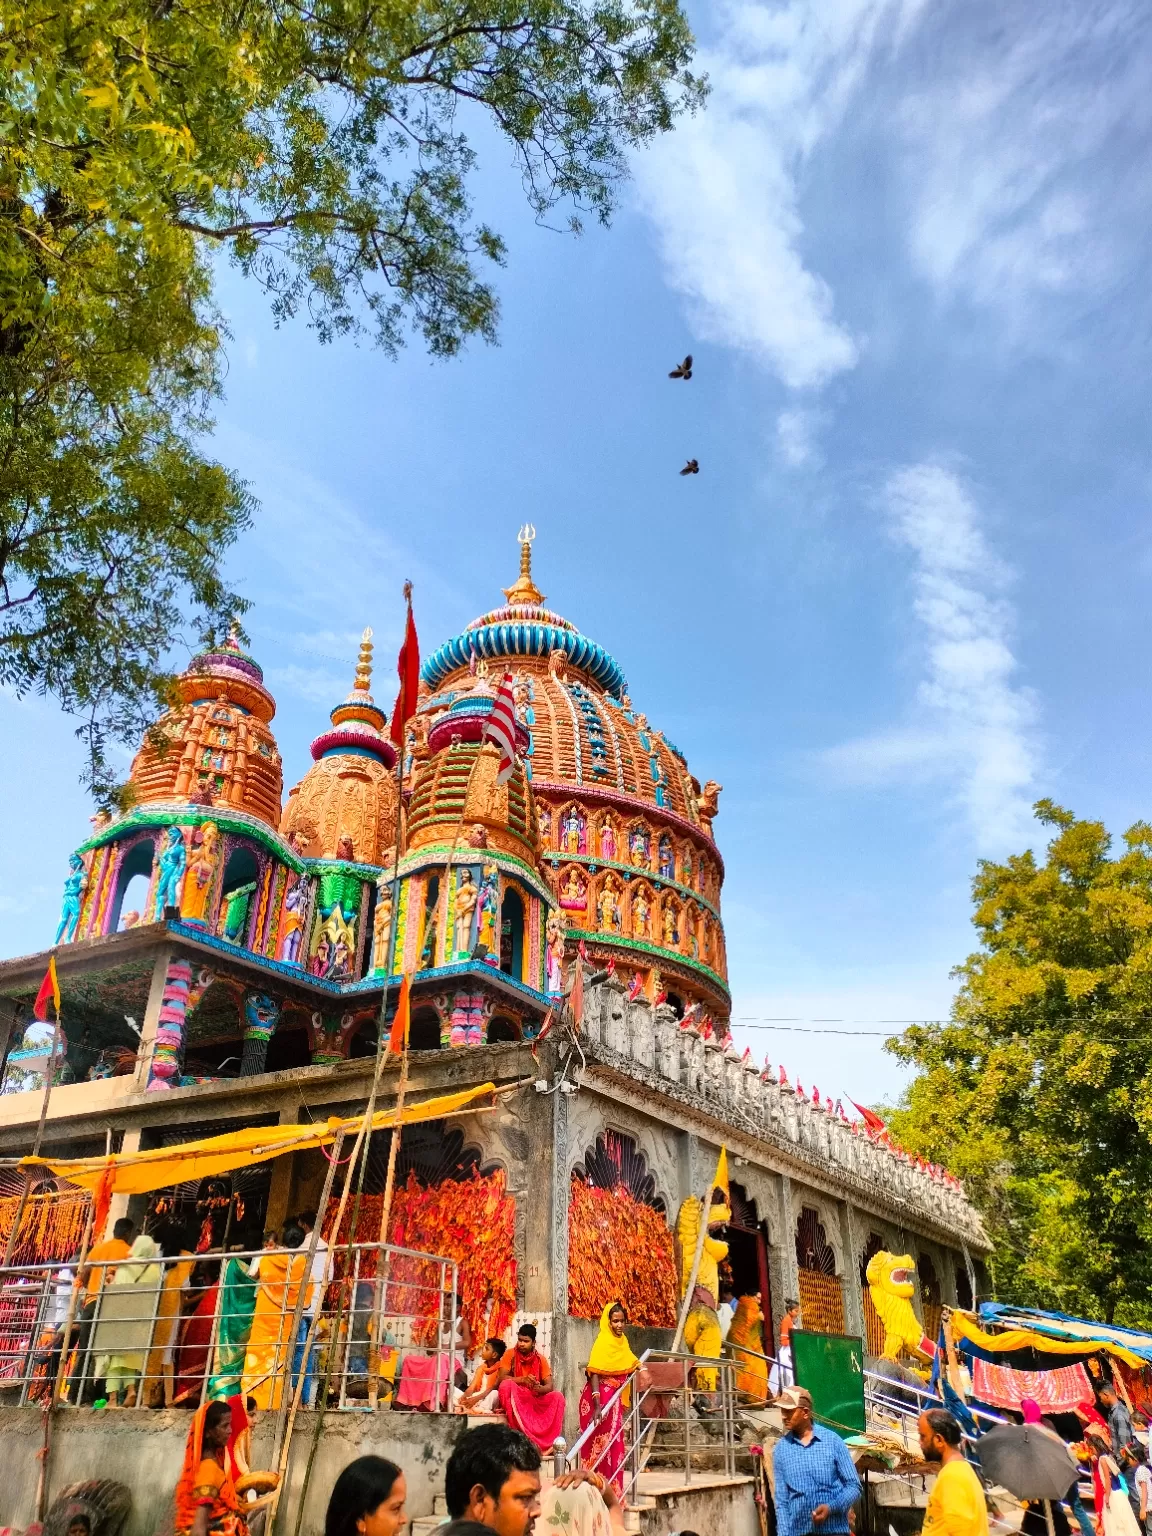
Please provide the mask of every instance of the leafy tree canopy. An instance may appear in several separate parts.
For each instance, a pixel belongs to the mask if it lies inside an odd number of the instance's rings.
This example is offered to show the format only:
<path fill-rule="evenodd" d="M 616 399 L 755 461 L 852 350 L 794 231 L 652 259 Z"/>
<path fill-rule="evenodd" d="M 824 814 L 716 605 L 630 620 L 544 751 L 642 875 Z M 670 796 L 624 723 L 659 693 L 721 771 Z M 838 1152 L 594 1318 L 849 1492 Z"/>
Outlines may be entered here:
<path fill-rule="evenodd" d="M 1080 820 L 1047 799 L 1034 807 L 1039 821 L 1055 830 L 1042 863 L 1029 851 L 1001 863 L 981 862 L 973 884 L 975 923 L 982 945 L 956 972 L 961 984 L 949 1024 L 912 1027 L 887 1048 L 920 1070 L 890 1122 L 908 1151 L 939 1160 L 964 1179 L 995 1244 L 994 1277 L 999 1298 L 1137 1325 L 1152 1326 L 1152 1105 L 1152 826 L 1139 822 L 1124 835 L 1124 849 L 1114 855 L 1103 823 Z"/>
<path fill-rule="evenodd" d="M 627 154 L 702 100 L 703 86 L 689 71 L 693 39 L 673 0 L 127 0 L 0 0 L 0 682 L 51 693 L 85 717 L 94 786 L 109 795 L 106 739 L 135 737 L 165 697 L 164 654 L 185 619 L 211 635 L 246 606 L 221 580 L 218 557 L 244 526 L 251 507 L 244 486 L 202 452 L 209 403 L 220 387 L 222 327 L 212 305 L 211 254 L 223 250 L 266 289 L 278 319 L 304 311 L 322 338 L 365 330 L 390 354 L 413 328 L 435 356 L 452 356 L 470 336 L 494 337 L 498 305 L 486 269 L 504 257 L 500 235 L 473 216 L 467 186 L 475 158 L 465 127 L 486 118 L 512 147 L 537 217 L 561 205 L 608 220 Z"/>

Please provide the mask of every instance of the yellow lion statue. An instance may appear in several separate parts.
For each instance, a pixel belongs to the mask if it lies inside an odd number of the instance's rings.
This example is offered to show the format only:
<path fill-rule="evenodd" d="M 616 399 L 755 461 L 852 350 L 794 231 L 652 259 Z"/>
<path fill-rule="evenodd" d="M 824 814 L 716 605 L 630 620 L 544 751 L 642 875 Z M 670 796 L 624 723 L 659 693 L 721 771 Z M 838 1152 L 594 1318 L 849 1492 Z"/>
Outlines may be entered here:
<path fill-rule="evenodd" d="M 873 1255 L 867 1266 L 866 1276 L 873 1305 L 884 1326 L 885 1334 L 882 1358 L 894 1361 L 898 1359 L 902 1351 L 931 1360 L 937 1352 L 937 1346 L 927 1338 L 912 1306 L 911 1299 L 915 1292 L 915 1267 L 910 1255 L 897 1256 L 882 1250 Z"/>
<path fill-rule="evenodd" d="M 709 1233 L 705 1234 L 691 1307 L 685 1323 L 684 1344 L 692 1353 L 705 1358 L 720 1358 L 723 1339 L 716 1308 L 719 1296 L 719 1263 L 728 1255 L 728 1244 Z M 681 1205 L 678 1215 L 676 1232 L 680 1253 L 680 1288 L 682 1301 L 687 1291 L 699 1238 L 702 1204 L 699 1198 L 690 1195 Z M 708 1228 L 723 1226 L 731 1220 L 731 1209 L 723 1190 L 714 1190 L 708 1217 Z M 696 1382 L 701 1391 L 716 1391 L 717 1373 L 715 1368 L 696 1368 Z"/>

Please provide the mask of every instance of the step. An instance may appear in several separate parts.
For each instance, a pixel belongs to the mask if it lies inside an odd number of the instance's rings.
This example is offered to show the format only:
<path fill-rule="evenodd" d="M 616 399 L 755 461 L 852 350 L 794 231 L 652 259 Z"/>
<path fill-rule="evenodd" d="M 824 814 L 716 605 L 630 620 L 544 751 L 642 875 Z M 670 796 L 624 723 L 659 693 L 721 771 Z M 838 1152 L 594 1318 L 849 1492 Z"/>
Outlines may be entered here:
<path fill-rule="evenodd" d="M 445 1495 L 441 1494 L 435 1494 L 433 1498 L 433 1515 L 447 1517 L 448 1514 Z"/>
<path fill-rule="evenodd" d="M 431 1533 L 446 1523 L 447 1516 L 433 1515 L 414 1518 L 408 1523 L 408 1530 L 412 1536 L 431 1536 Z"/>

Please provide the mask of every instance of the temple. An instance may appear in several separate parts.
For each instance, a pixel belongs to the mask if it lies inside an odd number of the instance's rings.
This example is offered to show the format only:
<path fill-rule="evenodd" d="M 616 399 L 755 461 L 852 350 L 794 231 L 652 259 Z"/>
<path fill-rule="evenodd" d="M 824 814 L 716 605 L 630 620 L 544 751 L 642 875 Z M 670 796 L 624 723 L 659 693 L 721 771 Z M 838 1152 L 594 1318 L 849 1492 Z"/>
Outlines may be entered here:
<path fill-rule="evenodd" d="M 373 691 L 371 630 L 365 631 L 351 688 L 312 743 L 312 767 L 284 797 L 273 700 L 258 663 L 234 640 L 196 657 L 177 682 L 177 702 L 131 765 L 132 809 L 95 823 L 71 859 L 55 943 L 64 1043 L 58 1058 L 30 1010 L 48 961 L 47 951 L 0 964 L 0 1158 L 28 1153 L 52 1073 L 42 1152 L 64 1159 L 176 1146 L 211 1134 L 352 1114 L 363 1107 L 404 976 L 412 978 L 408 1095 L 413 1101 L 487 1082 L 507 1090 L 489 1107 L 404 1131 L 397 1167 L 404 1242 L 459 1262 L 465 1311 L 485 1331 L 534 1319 L 573 1416 L 600 1308 L 621 1295 L 645 1339 L 670 1342 L 680 1299 L 673 1230 L 683 1201 L 702 1190 L 725 1145 L 732 1179 L 722 1280 L 760 1295 L 772 1339 L 788 1298 L 799 1297 L 808 1327 L 863 1335 L 877 1355 L 884 1337 L 863 1277 L 874 1253 L 910 1254 L 917 1278 L 914 1307 L 930 1338 L 943 1304 L 969 1305 L 986 1287 L 986 1234 L 959 1183 L 733 1046 L 721 897 L 725 866 L 713 834 L 721 791 L 637 707 L 617 660 L 548 607 L 533 578 L 530 530 L 523 531 L 519 575 L 497 606 L 428 654 L 400 762 Z M 220 1243 L 228 1220 L 256 1233 L 317 1202 L 327 1157 L 311 1148 L 214 1180 L 113 1199 L 108 1221 L 179 1211 L 205 1251 Z M 515 696 L 517 763 L 505 783 L 484 727 L 506 673 Z M 379 1133 L 367 1166 L 364 1205 L 379 1219 L 389 1133 Z M 395 1101 L 400 1065 L 385 1060 L 379 1104 Z"/>

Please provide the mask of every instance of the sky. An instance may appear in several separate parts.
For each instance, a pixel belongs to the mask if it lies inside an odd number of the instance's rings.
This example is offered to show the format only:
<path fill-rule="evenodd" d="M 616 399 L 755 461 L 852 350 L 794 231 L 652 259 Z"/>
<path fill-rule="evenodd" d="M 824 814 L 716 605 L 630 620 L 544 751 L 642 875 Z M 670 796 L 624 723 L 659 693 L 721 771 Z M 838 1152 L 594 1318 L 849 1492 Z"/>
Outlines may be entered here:
<path fill-rule="evenodd" d="M 1149 790 L 1149 401 L 1152 15 L 1144 4 L 1019 0 L 718 0 L 688 7 L 712 90 L 706 110 L 636 157 L 612 227 L 575 236 L 533 222 L 504 145 L 482 138 L 476 207 L 507 239 L 499 344 L 433 363 L 414 339 L 397 361 L 346 340 L 323 347 L 301 319 L 276 328 L 260 290 L 224 268 L 218 292 L 233 336 L 213 450 L 249 482 L 260 510 L 228 562 L 228 576 L 253 603 L 246 627 L 275 698 L 286 788 L 306 771 L 309 742 L 351 683 L 360 629 L 375 629 L 378 697 L 387 699 L 409 577 L 424 654 L 497 602 L 516 572 L 518 526 L 536 525 L 534 573 L 549 602 L 621 661 L 636 705 L 684 751 L 695 774 L 724 784 L 715 831 L 727 868 L 723 897 L 737 1041 L 827 1095 L 891 1101 L 907 1079 L 882 1042 L 901 1022 L 946 1017 L 954 967 L 974 948 L 969 884 L 979 861 L 1044 843 L 1029 807 L 1043 795 L 1121 830 L 1152 812 Z M 89 831 L 74 729 L 50 701 L 0 698 L 0 952 L 25 954 L 51 943 L 68 853 Z M 687 350 L 697 361 L 689 384 L 665 376 Z"/>

